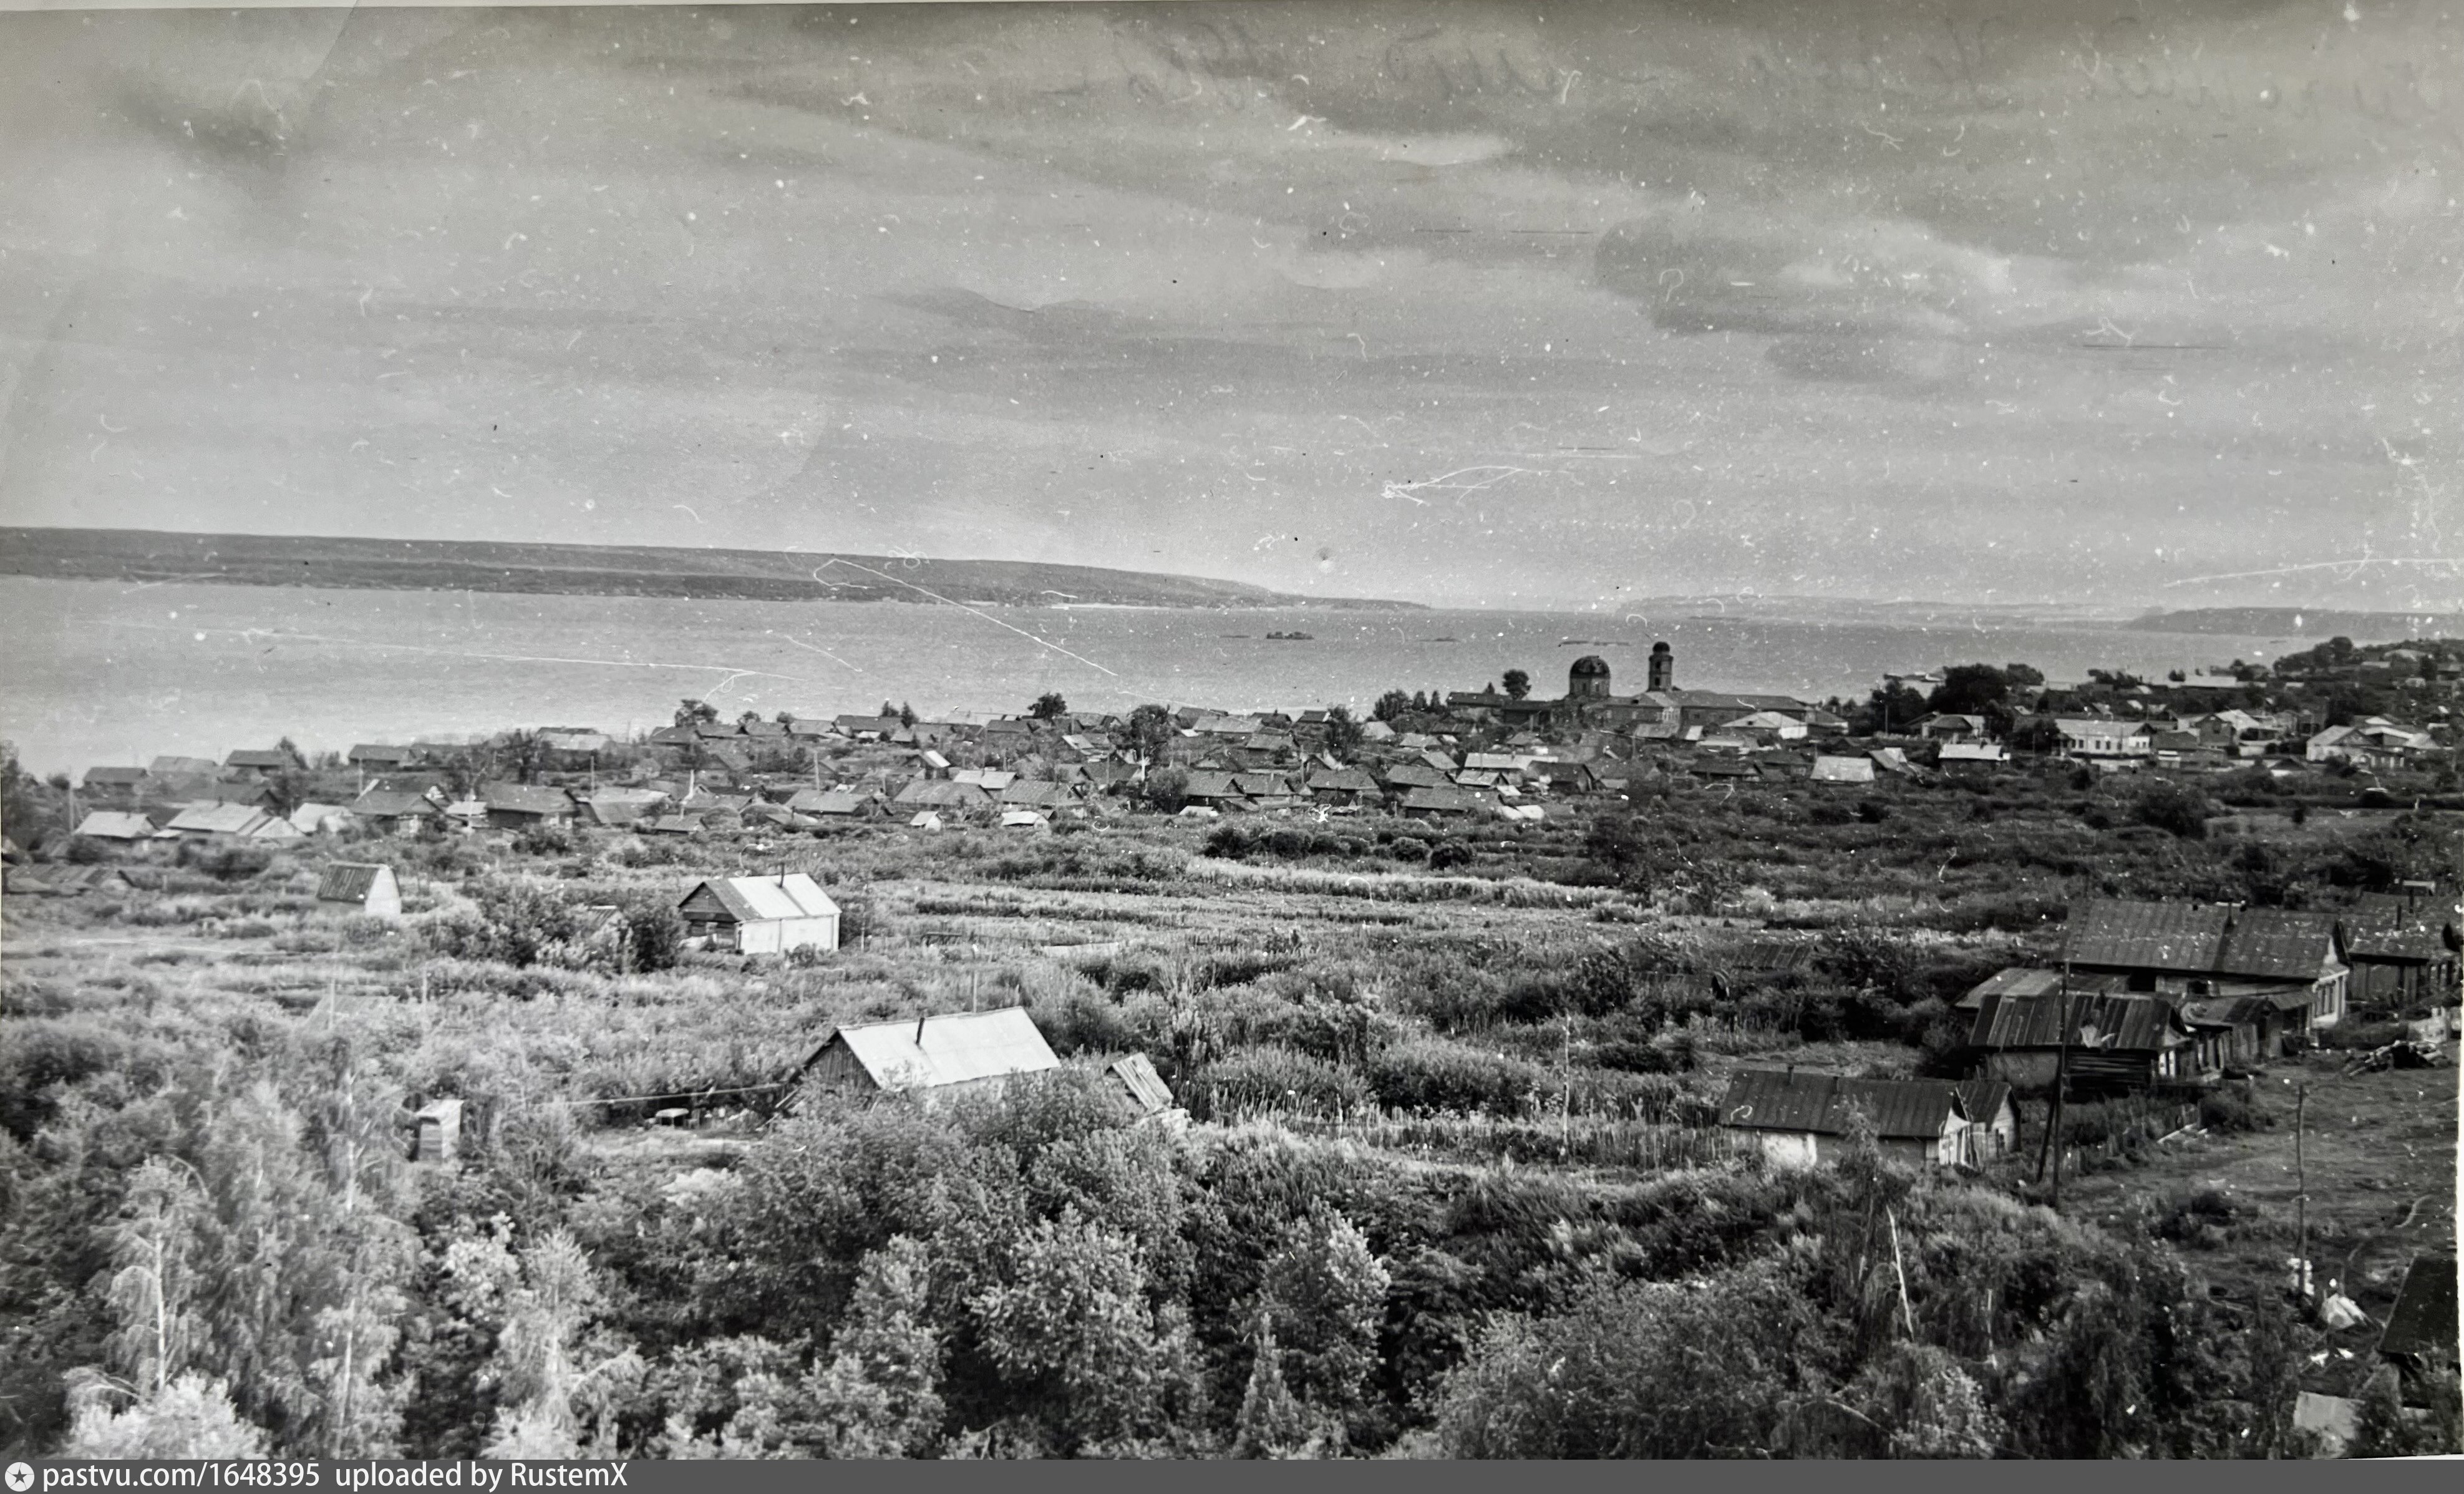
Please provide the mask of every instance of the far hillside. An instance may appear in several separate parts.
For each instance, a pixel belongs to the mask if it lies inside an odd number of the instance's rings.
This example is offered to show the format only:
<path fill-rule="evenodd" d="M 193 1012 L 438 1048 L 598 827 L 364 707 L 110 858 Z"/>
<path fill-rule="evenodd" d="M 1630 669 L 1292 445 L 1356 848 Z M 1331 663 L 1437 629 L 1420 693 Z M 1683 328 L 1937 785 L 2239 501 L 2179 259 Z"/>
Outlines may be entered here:
<path fill-rule="evenodd" d="M 132 530 L 0 527 L 0 573 L 70 580 L 207 582 L 390 590 L 454 590 L 777 601 L 929 601 L 934 596 L 968 603 L 1012 605 L 1097 604 L 1194 608 L 1245 607 L 1414 608 L 1414 603 L 1310 597 L 1214 579 L 1037 562 L 737 550 L 183 533 Z"/>

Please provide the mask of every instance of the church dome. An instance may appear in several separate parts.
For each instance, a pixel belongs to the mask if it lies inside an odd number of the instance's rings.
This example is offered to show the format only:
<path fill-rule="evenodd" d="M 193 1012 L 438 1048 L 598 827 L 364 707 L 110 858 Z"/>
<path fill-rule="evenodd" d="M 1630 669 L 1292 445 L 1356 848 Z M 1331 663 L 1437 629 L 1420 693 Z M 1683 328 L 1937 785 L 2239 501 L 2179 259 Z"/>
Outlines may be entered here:
<path fill-rule="evenodd" d="M 1570 672 L 1571 677 L 1608 677 L 1611 672 L 1609 664 L 1600 656 L 1591 655 L 1578 658 L 1572 665 Z"/>

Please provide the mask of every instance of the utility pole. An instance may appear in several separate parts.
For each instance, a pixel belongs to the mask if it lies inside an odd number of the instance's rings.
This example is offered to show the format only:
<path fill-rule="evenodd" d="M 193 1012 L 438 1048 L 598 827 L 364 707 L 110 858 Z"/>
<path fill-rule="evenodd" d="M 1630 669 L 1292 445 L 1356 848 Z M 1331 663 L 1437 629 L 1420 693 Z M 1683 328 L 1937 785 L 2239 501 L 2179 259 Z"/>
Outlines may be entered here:
<path fill-rule="evenodd" d="M 2065 956 L 2060 993 L 2061 1023 L 2057 1036 L 2057 1074 L 2049 1126 L 2048 1143 L 2052 1150 L 2052 1184 L 2050 1206 L 2058 1213 L 2062 1164 L 2060 1132 L 2067 1088 L 2067 1054 L 2074 1036 L 2075 1026 L 2070 986 L 2071 963 Z"/>
<path fill-rule="evenodd" d="M 2297 1290 L 2306 1305 L 2313 1294 L 2312 1273 L 2306 1247 L 2306 1181 L 2304 1168 L 2304 1114 L 2307 1084 L 2305 1080 L 2297 1088 L 2296 1127 L 2297 1219 Z"/>

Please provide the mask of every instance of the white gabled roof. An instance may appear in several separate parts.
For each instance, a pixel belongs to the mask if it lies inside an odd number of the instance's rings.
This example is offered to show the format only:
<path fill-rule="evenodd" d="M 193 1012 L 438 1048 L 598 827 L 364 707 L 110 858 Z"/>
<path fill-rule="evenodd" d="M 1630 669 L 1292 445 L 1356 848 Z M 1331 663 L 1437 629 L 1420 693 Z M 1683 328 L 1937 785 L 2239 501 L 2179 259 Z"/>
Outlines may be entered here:
<path fill-rule="evenodd" d="M 701 885 L 709 886 L 728 912 L 740 921 L 754 922 L 836 915 L 841 910 L 806 873 L 793 873 L 782 876 L 714 878 Z"/>
<path fill-rule="evenodd" d="M 1014 1007 L 988 1012 L 948 1015 L 840 1028 L 836 1034 L 874 1081 L 887 1090 L 933 1088 L 1059 1067 L 1061 1064 L 1023 1008 Z"/>

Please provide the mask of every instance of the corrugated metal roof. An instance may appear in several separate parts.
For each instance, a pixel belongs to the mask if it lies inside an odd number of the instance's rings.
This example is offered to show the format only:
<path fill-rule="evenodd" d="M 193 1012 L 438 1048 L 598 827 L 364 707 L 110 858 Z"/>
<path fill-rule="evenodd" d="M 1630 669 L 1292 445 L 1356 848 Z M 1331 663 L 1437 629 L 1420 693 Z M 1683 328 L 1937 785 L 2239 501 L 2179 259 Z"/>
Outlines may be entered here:
<path fill-rule="evenodd" d="M 2272 909 L 2243 909 L 2233 914 L 2213 968 L 2217 974 L 2256 978 L 2318 979 L 2342 952 L 2337 920 L 2332 913 Z"/>
<path fill-rule="evenodd" d="M 318 901 L 363 902 L 388 868 L 376 864 L 332 863 L 324 868 L 316 894 Z"/>
<path fill-rule="evenodd" d="M 1402 802 L 1401 808 L 1407 812 L 1414 810 L 1449 813 L 1480 813 L 1490 807 L 1496 802 L 1492 797 L 1468 789 L 1448 786 L 1444 787 L 1413 787 Z"/>
<path fill-rule="evenodd" d="M 497 782 L 482 784 L 477 796 L 490 811 L 505 811 L 543 815 L 570 814 L 575 806 L 571 796 L 561 787 Z"/>
<path fill-rule="evenodd" d="M 783 876 L 714 878 L 695 885 L 679 902 L 688 900 L 703 887 L 709 888 L 726 911 L 738 922 L 760 922 L 837 914 L 839 908 L 806 873 L 790 873 Z"/>
<path fill-rule="evenodd" d="M 1878 1134 L 1884 1139 L 1937 1138 L 1947 1120 L 1963 1113 L 1958 1085 L 1939 1080 L 1862 1080 L 1809 1070 L 1744 1069 L 1734 1074 L 1721 1104 L 1723 1123 L 1738 1129 L 1796 1131 L 1832 1135 L 1845 1134 L 1852 1108 L 1864 1110 L 1873 1119 Z"/>
<path fill-rule="evenodd" d="M 246 834 L 270 818 L 261 811 L 245 804 L 218 804 L 195 805 L 185 808 L 169 822 L 168 829 L 200 833 Z"/>
<path fill-rule="evenodd" d="M 839 1028 L 831 1041 L 843 1042 L 868 1074 L 885 1090 L 926 1088 L 1059 1067 L 1059 1061 L 1023 1008 L 1012 1007 L 988 1012 L 947 1015 Z"/>
<path fill-rule="evenodd" d="M 2425 896 L 2416 898 L 2394 894 L 2366 894 L 2343 917 L 2348 955 L 2359 959 L 2412 961 L 2441 959 L 2453 953 L 2464 940 L 2457 937 L 2464 929 L 2464 910 L 2459 910 L 2452 894 L 2444 898 Z"/>
<path fill-rule="evenodd" d="M 437 806 L 424 795 L 394 790 L 371 789 L 354 801 L 351 809 L 360 815 L 372 818 L 396 818 L 407 815 L 429 816 L 439 813 Z"/>
<path fill-rule="evenodd" d="M 154 824 L 143 814 L 107 811 L 98 811 L 87 815 L 73 831 L 77 836 L 115 840 L 131 840 L 149 839 L 156 833 Z"/>
<path fill-rule="evenodd" d="M 2075 964 L 2185 973 L 2212 973 L 2232 912 L 2231 908 L 2199 904 L 2090 899 L 2072 908 L 2065 941 L 2065 958 Z"/>
<path fill-rule="evenodd" d="M 2069 1042 L 2078 1046 L 2119 1052 L 2159 1052 L 2176 1039 L 2173 1002 L 2160 996 L 2080 991 L 2075 982 L 2067 1000 L 2074 1024 Z M 1969 1045 L 1985 1049 L 2056 1048 L 2064 1045 L 2064 998 L 2058 990 L 2050 993 L 1987 996 L 1978 1006 Z"/>
<path fill-rule="evenodd" d="M 2039 996 L 2059 991 L 2064 983 L 2061 970 L 2032 967 L 2008 967 L 1969 989 L 1956 1004 L 1961 1009 L 1973 1011 L 1989 996 Z M 2069 988 L 2074 994 L 2120 992 L 2125 988 L 2126 976 L 2074 972 L 2070 978 Z"/>

